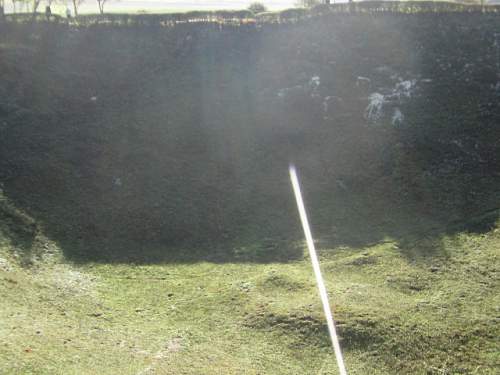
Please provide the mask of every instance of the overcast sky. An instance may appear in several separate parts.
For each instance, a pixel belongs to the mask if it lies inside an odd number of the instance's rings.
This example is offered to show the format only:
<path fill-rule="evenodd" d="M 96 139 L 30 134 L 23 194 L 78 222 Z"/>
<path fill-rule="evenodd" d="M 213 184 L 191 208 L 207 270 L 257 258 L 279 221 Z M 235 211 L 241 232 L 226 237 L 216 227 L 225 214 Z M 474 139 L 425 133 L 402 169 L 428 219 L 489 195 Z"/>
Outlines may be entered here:
<path fill-rule="evenodd" d="M 252 0 L 169 0 L 122 0 L 118 1 L 114 0 L 108 0 L 111 2 L 107 6 L 110 11 L 111 8 L 134 9 L 146 9 L 144 10 L 165 9 L 191 10 L 204 9 L 243 9 L 248 7 Z M 279 9 L 292 7 L 296 0 L 264 0 L 263 2 L 269 9 Z M 90 2 L 86 6 L 90 6 L 92 2 L 97 4 L 97 0 L 86 0 Z"/>
<path fill-rule="evenodd" d="M 144 10 L 148 11 L 173 10 L 183 11 L 192 10 L 227 9 L 243 9 L 248 7 L 252 0 L 165 0 L 107 0 L 105 8 L 106 11 L 131 11 Z M 293 7 L 297 0 L 260 0 L 270 9 L 281 9 Z M 89 12 L 98 13 L 97 0 L 86 0 L 80 7 L 82 12 Z M 9 12 L 11 9 L 11 1 L 6 0 L 6 7 Z M 68 0 L 68 4 L 72 3 Z"/>

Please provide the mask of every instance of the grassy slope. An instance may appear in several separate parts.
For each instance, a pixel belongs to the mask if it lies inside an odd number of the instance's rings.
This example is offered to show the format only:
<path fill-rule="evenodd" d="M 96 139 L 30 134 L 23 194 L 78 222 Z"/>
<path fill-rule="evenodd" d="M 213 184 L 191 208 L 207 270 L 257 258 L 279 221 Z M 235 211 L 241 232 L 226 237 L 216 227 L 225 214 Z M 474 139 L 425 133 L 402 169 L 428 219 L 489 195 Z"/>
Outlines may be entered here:
<path fill-rule="evenodd" d="M 39 229 L 34 233 L 30 267 L 20 267 L 27 259 L 20 241 L 13 242 L 9 232 L 23 224 L 3 217 L 0 227 L 0 282 L 1 288 L 0 373 L 13 374 L 291 374 L 330 374 L 336 371 L 308 259 L 282 264 L 216 264 L 201 262 L 188 264 L 126 265 L 89 264 L 78 266 L 66 263 L 56 245 L 46 238 Z M 339 326 L 348 367 L 351 374 L 452 373 L 493 374 L 499 359 L 495 343 L 499 333 L 497 320 L 500 290 L 498 282 L 500 230 L 494 229 L 486 234 L 459 233 L 439 240 L 413 239 L 402 246 L 388 238 L 384 243 L 364 248 L 341 247 L 321 251 L 322 266 Z M 429 257 L 417 256 L 431 248 L 440 248 L 439 253 Z"/>

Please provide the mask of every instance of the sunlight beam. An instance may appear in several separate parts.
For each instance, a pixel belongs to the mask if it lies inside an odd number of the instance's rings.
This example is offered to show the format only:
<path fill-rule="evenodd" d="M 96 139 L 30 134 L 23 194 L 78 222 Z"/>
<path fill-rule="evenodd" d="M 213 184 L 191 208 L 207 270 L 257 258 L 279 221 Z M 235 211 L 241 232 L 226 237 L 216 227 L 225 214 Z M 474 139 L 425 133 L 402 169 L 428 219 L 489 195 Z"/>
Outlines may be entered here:
<path fill-rule="evenodd" d="M 322 277 L 319 263 L 310 228 L 305 208 L 295 167 L 294 165 L 290 165 L 289 169 L 290 177 L 294 192 L 300 217 L 306 239 L 307 245 L 316 279 L 326 318 L 329 332 L 336 358 L 339 370 L 341 375 L 347 375 L 341 350 L 337 335 L 333 316 L 329 304 L 327 291 Z"/>

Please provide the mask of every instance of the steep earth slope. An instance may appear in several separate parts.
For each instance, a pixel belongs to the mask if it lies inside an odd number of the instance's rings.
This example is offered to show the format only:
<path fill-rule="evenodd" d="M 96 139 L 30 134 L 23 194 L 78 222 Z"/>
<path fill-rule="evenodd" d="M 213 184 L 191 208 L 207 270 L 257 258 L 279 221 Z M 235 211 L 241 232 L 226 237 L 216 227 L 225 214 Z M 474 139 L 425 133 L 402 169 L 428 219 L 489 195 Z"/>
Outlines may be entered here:
<path fill-rule="evenodd" d="M 494 14 L 334 15 L 293 24 L 236 27 L 200 24 L 180 25 L 174 28 L 96 26 L 83 29 L 48 23 L 0 24 L 0 346 L 0 373 L 149 374 L 301 374 L 334 373 L 335 368 L 308 261 L 304 251 L 287 176 L 287 165 L 293 161 L 299 167 L 328 286 L 339 325 L 348 368 L 352 374 L 494 374 L 498 364 L 498 273 L 500 178 L 500 21 Z"/>

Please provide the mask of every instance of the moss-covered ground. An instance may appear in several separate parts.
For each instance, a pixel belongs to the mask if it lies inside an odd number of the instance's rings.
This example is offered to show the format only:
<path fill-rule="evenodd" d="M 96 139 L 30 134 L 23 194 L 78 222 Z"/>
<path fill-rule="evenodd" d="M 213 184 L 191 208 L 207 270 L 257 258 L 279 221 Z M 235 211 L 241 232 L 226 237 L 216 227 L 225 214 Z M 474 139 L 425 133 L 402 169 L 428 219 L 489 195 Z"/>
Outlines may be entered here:
<path fill-rule="evenodd" d="M 335 374 L 337 370 L 307 254 L 300 260 L 278 263 L 220 263 L 192 260 L 146 265 L 88 263 L 81 265 L 66 262 L 56 244 L 47 238 L 40 228 L 33 229 L 21 213 L 3 208 L 0 241 L 0 374 Z M 461 232 L 439 238 L 413 237 L 404 242 L 390 239 L 365 247 L 340 247 L 320 250 L 321 263 L 339 329 L 349 374 L 495 374 L 499 363 L 498 338 L 500 229 L 496 227 L 482 234 Z M 26 249 L 27 241 L 32 250 L 27 256 Z"/>

